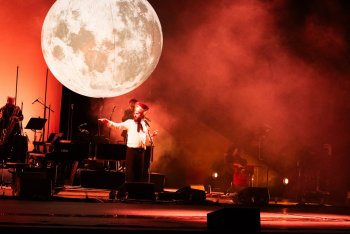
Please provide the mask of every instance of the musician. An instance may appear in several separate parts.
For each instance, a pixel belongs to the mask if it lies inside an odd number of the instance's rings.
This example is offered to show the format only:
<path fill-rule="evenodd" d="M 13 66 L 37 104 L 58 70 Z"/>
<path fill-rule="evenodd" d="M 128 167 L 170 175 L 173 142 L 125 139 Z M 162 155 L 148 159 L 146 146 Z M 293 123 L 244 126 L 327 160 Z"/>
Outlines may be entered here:
<path fill-rule="evenodd" d="M 135 109 L 133 115 L 133 119 L 128 119 L 123 122 L 117 123 L 110 120 L 106 118 L 97 119 L 101 122 L 107 124 L 108 127 L 117 129 L 122 130 L 127 130 L 127 134 L 128 136 L 127 140 L 126 163 L 125 182 L 144 182 L 146 172 L 144 171 L 144 167 L 145 153 L 147 141 L 151 141 L 153 136 L 157 135 L 157 130 L 151 134 L 149 132 L 149 125 L 146 119 L 145 120 L 145 115 L 149 108 L 146 104 L 139 102 L 135 102 Z"/>
<path fill-rule="evenodd" d="M 21 135 L 22 130 L 21 121 L 24 119 L 21 108 L 15 104 L 15 98 L 8 95 L 6 104 L 0 108 L 0 134 L 1 156 L 2 160 L 11 160 L 16 161 L 15 155 L 12 155 L 13 147 L 15 140 L 15 135 Z"/>
<path fill-rule="evenodd" d="M 247 160 L 241 156 L 241 149 L 233 144 L 231 144 L 224 156 L 224 182 L 226 186 L 226 188 L 230 189 L 239 190 L 239 185 L 235 184 L 238 178 L 233 178 L 238 175 L 239 175 L 239 173 L 244 171 L 246 166 L 247 166 Z"/>

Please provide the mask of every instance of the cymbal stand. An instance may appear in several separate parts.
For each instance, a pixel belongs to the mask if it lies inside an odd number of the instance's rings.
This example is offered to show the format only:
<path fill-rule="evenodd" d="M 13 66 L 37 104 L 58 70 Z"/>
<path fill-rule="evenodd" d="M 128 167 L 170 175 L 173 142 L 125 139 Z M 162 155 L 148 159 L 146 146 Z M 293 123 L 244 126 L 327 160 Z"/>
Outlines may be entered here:
<path fill-rule="evenodd" d="M 116 107 L 115 105 L 112 110 L 111 114 L 109 118 L 110 122 L 112 119 L 112 117 Z M 109 128 L 109 131 L 108 142 L 111 143 L 111 128 Z M 107 160 L 107 169 L 110 170 L 110 160 Z M 117 162 L 115 166 L 115 167 L 117 171 L 118 167 Z"/>
<path fill-rule="evenodd" d="M 271 129 L 270 128 L 266 128 L 261 132 L 260 133 L 258 137 L 258 157 L 259 161 L 263 161 L 262 152 L 262 147 L 263 141 L 268 135 Z M 268 187 L 269 173 L 269 167 L 267 163 L 265 161 L 266 167 L 266 187 Z M 257 170 L 257 183 L 258 185 L 259 175 L 259 170 Z"/>

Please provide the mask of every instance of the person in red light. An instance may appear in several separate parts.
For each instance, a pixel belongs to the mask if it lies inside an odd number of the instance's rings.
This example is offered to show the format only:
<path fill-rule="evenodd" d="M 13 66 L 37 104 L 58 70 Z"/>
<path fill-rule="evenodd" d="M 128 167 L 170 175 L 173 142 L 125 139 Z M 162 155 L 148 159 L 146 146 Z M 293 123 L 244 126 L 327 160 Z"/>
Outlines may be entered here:
<path fill-rule="evenodd" d="M 149 132 L 149 125 L 146 119 L 145 120 L 145 115 L 150 108 L 145 104 L 140 102 L 135 102 L 135 108 L 133 114 L 133 119 L 128 119 L 122 122 L 118 123 L 112 121 L 106 118 L 102 118 L 98 119 L 101 123 L 107 124 L 108 127 L 127 131 L 127 142 L 126 161 L 125 182 L 144 182 L 146 172 L 144 170 L 145 151 L 148 141 L 152 142 L 152 138 L 157 135 L 157 131 L 154 131 L 151 135 Z"/>
<path fill-rule="evenodd" d="M 0 108 L 0 135 L 1 157 L 4 160 L 17 161 L 18 159 L 12 154 L 14 142 L 15 140 L 15 136 L 21 134 L 21 122 L 24 117 L 22 111 L 20 107 L 15 105 L 15 98 L 8 95 L 6 104 Z"/>
<path fill-rule="evenodd" d="M 247 165 L 247 160 L 242 157 L 241 156 L 241 149 L 232 144 L 224 155 L 224 175 L 225 185 L 228 190 L 239 190 L 243 187 L 244 187 L 248 186 L 247 182 L 248 182 L 246 177 L 245 174 L 245 169 Z"/>

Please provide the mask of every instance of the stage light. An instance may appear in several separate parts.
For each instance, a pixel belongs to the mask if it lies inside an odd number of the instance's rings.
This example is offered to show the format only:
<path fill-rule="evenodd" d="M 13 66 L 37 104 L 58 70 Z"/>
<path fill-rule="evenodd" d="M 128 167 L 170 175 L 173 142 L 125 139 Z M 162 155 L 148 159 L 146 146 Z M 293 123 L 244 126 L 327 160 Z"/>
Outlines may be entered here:
<path fill-rule="evenodd" d="M 288 185 L 289 183 L 289 179 L 287 178 L 283 178 L 282 182 L 283 182 L 284 185 Z"/>
<path fill-rule="evenodd" d="M 212 174 L 212 178 L 215 179 L 217 179 L 219 175 L 218 174 L 217 172 L 213 172 Z"/>

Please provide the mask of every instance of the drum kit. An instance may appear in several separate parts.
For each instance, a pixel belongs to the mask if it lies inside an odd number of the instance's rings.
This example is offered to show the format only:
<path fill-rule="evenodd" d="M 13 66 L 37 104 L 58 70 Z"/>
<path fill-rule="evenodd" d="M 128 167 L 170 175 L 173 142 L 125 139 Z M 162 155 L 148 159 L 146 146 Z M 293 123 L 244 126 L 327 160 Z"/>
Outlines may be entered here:
<path fill-rule="evenodd" d="M 243 166 L 239 164 L 233 164 L 233 185 L 239 187 L 248 187 L 252 186 L 253 180 L 254 171 L 254 167 L 253 165 L 249 165 Z"/>

